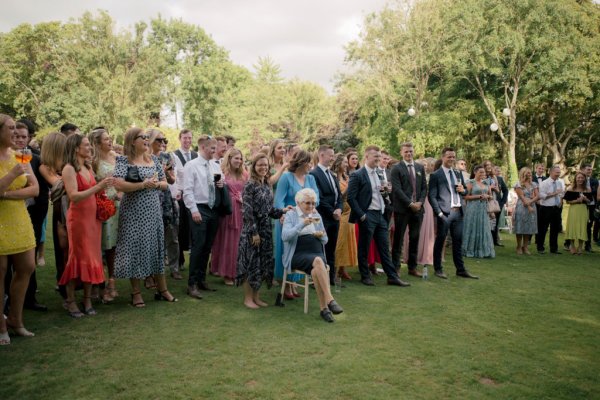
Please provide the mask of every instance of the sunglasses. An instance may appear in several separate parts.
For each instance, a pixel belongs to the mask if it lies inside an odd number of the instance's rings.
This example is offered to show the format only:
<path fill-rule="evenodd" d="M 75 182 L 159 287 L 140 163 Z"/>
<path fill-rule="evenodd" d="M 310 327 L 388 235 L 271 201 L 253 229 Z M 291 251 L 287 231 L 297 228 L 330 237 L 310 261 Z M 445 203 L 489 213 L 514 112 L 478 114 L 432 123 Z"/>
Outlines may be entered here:
<path fill-rule="evenodd" d="M 165 138 L 158 138 L 156 139 L 155 140 L 155 141 L 166 144 L 168 144 L 168 140 Z"/>
<path fill-rule="evenodd" d="M 137 136 L 136 136 L 135 140 L 139 139 L 137 138 L 142 138 L 144 140 L 149 140 L 149 135 L 139 135 Z"/>

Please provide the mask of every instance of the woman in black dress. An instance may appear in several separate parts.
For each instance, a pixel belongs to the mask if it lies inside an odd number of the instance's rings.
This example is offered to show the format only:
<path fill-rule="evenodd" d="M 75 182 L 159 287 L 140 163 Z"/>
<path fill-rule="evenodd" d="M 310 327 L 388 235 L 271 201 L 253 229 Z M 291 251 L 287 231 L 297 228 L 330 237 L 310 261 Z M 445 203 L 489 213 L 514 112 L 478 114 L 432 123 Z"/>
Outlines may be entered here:
<path fill-rule="evenodd" d="M 293 270 L 299 270 L 311 275 L 319 301 L 321 310 L 320 315 L 327 322 L 335 322 L 332 314 L 341 314 L 343 310 L 334 299 L 331 293 L 329 282 L 329 274 L 326 268 L 326 261 L 324 246 L 328 240 L 322 220 L 315 208 L 318 194 L 312 189 L 306 188 L 297 192 L 295 199 L 297 205 L 286 215 L 282 230 L 283 250 L 283 266 L 289 273 Z"/>
<path fill-rule="evenodd" d="M 238 253 L 236 285 L 244 286 L 244 305 L 249 308 L 254 309 L 268 305 L 259 298 L 259 290 L 263 281 L 267 282 L 268 287 L 272 285 L 274 269 L 272 229 L 270 218 L 278 220 L 288 209 L 277 209 L 273 207 L 273 194 L 268 180 L 269 170 L 269 161 L 266 155 L 259 153 L 254 158 L 250 167 L 250 178 L 244 189 L 242 197 L 242 204 L 243 223 Z"/>

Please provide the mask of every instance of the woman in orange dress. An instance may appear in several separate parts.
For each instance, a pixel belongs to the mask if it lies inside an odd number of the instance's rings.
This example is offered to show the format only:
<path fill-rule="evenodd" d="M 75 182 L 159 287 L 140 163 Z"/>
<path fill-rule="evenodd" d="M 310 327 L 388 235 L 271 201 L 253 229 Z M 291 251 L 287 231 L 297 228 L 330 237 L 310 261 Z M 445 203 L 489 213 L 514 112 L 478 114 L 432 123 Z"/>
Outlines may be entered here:
<path fill-rule="evenodd" d="M 357 245 L 355 233 L 355 224 L 349 223 L 350 208 L 346 200 L 349 177 L 347 173 L 348 163 L 347 157 L 343 154 L 338 154 L 333 162 L 332 170 L 336 175 L 340 184 L 340 188 L 344 200 L 335 255 L 336 259 L 336 268 L 340 277 L 347 280 L 351 280 L 351 277 L 345 269 L 349 267 L 355 267 L 358 265 L 357 254 Z"/>
<path fill-rule="evenodd" d="M 75 286 L 80 280 L 83 284 L 84 290 L 83 306 L 85 314 L 90 315 L 96 314 L 91 302 L 91 290 L 93 284 L 99 284 L 104 282 L 104 276 L 101 247 L 102 224 L 96 217 L 96 199 L 95 194 L 112 185 L 114 180 L 112 177 L 107 177 L 97 184 L 94 178 L 92 167 L 88 161 L 91 157 L 91 145 L 87 138 L 78 134 L 73 134 L 66 140 L 65 155 L 65 166 L 62 172 L 63 181 L 70 204 L 67 214 L 67 228 L 69 240 L 69 251 L 68 260 L 59 283 L 67 287 L 67 298 L 66 303 L 69 316 L 80 319 L 83 315 L 75 302 Z"/>
<path fill-rule="evenodd" d="M 23 323 L 23 305 L 30 277 L 35 268 L 35 250 L 36 246 L 33 226 L 29 217 L 24 200 L 38 196 L 39 189 L 37 181 L 29 164 L 18 162 L 12 149 L 13 141 L 12 137 L 15 133 L 16 127 L 15 121 L 7 115 L 0 114 L 0 307 L 4 310 L 4 280 L 8 262 L 8 256 L 12 258 L 14 272 L 10 288 L 11 307 L 6 320 L 0 315 L 0 345 L 7 345 L 11 343 L 7 328 L 11 329 L 16 335 L 30 337 L 35 335 L 25 329 Z"/>

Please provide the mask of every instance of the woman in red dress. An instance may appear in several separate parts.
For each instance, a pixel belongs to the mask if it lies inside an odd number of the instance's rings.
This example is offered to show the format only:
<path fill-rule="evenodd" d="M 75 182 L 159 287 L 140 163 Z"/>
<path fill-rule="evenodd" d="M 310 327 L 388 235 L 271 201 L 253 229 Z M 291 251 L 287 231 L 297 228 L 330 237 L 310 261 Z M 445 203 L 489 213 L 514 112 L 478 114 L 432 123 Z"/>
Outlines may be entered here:
<path fill-rule="evenodd" d="M 87 138 L 78 134 L 73 134 L 67 139 L 65 151 L 65 160 L 66 164 L 62 172 L 64 186 L 70 202 L 67 214 L 67 230 L 70 241 L 68 260 L 59 284 L 67 286 L 67 312 L 74 318 L 79 318 L 83 316 L 75 301 L 75 286 L 78 281 L 83 282 L 84 292 L 83 306 L 85 314 L 90 315 L 96 314 L 91 302 L 91 291 L 92 285 L 104 282 L 104 277 L 101 248 L 101 239 L 102 227 L 101 223 L 96 217 L 96 199 L 95 194 L 113 184 L 113 177 L 108 177 L 96 184 L 89 161 L 91 157 L 91 147 Z"/>

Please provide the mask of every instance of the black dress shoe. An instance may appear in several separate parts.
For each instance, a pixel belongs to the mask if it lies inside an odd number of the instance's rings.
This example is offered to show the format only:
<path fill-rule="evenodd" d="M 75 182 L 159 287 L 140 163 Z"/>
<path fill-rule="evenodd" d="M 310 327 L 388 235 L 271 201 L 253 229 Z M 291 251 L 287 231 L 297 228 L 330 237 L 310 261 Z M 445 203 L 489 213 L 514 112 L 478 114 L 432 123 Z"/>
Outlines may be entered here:
<path fill-rule="evenodd" d="M 48 307 L 46 305 L 40 304 L 36 302 L 37 303 L 28 304 L 24 304 L 24 308 L 29 310 L 42 312 L 46 312 L 48 311 Z"/>
<path fill-rule="evenodd" d="M 335 320 L 332 313 L 329 309 L 323 309 L 322 311 L 321 309 L 320 315 L 326 322 L 333 323 Z"/>
<path fill-rule="evenodd" d="M 332 300 L 328 305 L 328 309 L 334 314 L 340 314 L 343 312 L 343 308 L 334 300 Z"/>
<path fill-rule="evenodd" d="M 216 291 L 216 289 L 211 288 L 205 283 L 207 282 L 202 282 L 197 284 L 197 288 L 200 290 L 209 291 Z"/>
<path fill-rule="evenodd" d="M 479 277 L 471 274 L 468 271 L 464 270 L 465 271 L 457 272 L 456 274 L 457 276 L 465 278 L 475 279 L 479 279 Z"/>
<path fill-rule="evenodd" d="M 440 270 L 441 271 L 436 271 L 435 270 L 434 275 L 442 279 L 448 279 L 447 275 L 442 271 Z"/>
<path fill-rule="evenodd" d="M 371 278 L 363 278 L 365 279 L 361 279 L 361 283 L 367 286 L 375 286 L 375 285 Z"/>
<path fill-rule="evenodd" d="M 411 286 L 411 284 L 403 281 L 398 278 L 394 278 L 392 279 L 388 279 L 386 284 L 395 286 L 406 287 Z"/>
<path fill-rule="evenodd" d="M 556 251 L 551 251 L 550 253 L 559 255 L 563 253 L 562 252 Z"/>
<path fill-rule="evenodd" d="M 499 243 L 494 243 L 494 245 L 500 247 L 504 247 L 504 245 L 498 242 Z"/>

